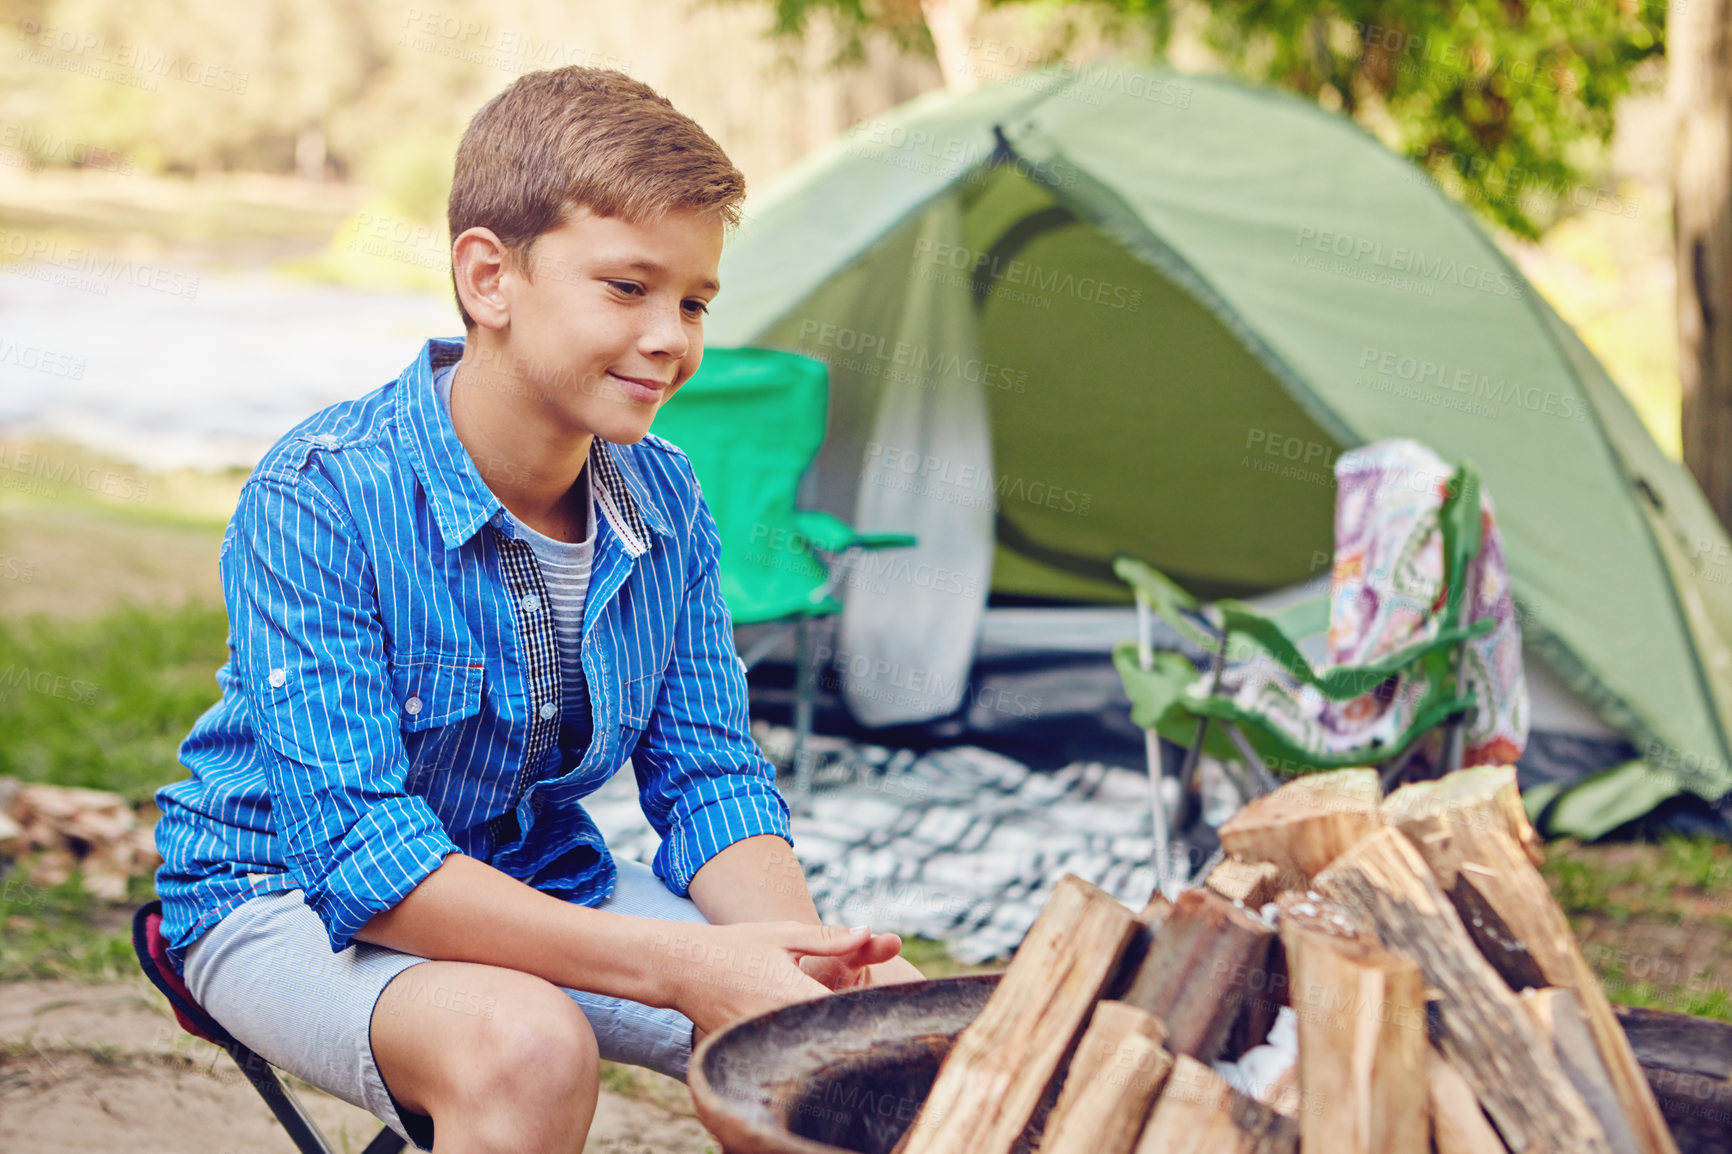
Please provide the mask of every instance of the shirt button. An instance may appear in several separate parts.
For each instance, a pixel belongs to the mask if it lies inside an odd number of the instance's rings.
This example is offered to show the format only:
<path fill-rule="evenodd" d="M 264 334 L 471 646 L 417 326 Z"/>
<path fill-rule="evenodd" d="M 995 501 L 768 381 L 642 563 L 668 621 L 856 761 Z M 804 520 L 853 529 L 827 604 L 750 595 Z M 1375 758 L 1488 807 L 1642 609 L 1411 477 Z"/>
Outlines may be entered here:
<path fill-rule="evenodd" d="M 271 670 L 268 676 L 268 683 L 273 688 L 280 688 L 286 684 L 287 676 L 285 670 L 279 668 Z"/>
<path fill-rule="evenodd" d="M 528 593 L 523 596 L 520 601 L 521 608 L 527 613 L 536 613 L 540 608 L 541 603 L 539 596 L 533 593 Z"/>
<path fill-rule="evenodd" d="M 410 696 L 405 703 L 405 710 L 411 715 L 418 715 L 421 711 L 423 707 L 422 700 L 417 696 Z"/>
<path fill-rule="evenodd" d="M 554 716 L 555 708 L 551 702 L 541 704 L 539 714 L 542 719 L 550 719 Z"/>

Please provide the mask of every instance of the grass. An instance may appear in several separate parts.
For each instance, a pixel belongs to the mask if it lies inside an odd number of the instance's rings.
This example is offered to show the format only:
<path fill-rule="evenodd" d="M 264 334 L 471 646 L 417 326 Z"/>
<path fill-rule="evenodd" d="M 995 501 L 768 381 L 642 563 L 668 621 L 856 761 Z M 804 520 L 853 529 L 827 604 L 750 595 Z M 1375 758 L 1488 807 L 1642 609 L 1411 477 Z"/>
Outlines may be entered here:
<path fill-rule="evenodd" d="M 1567 841 L 1551 845 L 1543 872 L 1611 1001 L 1732 1021 L 1732 973 L 1724 973 L 1725 959 L 1732 954 L 1732 846 L 1706 838 L 1670 838 L 1655 844 L 1581 845 Z"/>
<path fill-rule="evenodd" d="M 93 982 L 114 981 L 138 974 L 138 966 L 130 940 L 130 912 L 155 894 L 150 877 L 131 878 L 128 903 L 119 906 L 86 894 L 77 874 L 55 887 L 40 887 L 29 881 L 22 868 L 14 867 L 0 877 L 0 982 L 63 979 Z"/>
<path fill-rule="evenodd" d="M 219 608 L 190 603 L 175 611 L 122 607 L 89 621 L 69 623 L 42 617 L 0 623 L 0 746 L 0 773 L 27 781 L 110 790 L 136 803 L 148 799 L 157 787 L 185 776 L 175 752 L 195 719 L 220 696 L 213 675 L 226 658 L 226 614 Z"/>

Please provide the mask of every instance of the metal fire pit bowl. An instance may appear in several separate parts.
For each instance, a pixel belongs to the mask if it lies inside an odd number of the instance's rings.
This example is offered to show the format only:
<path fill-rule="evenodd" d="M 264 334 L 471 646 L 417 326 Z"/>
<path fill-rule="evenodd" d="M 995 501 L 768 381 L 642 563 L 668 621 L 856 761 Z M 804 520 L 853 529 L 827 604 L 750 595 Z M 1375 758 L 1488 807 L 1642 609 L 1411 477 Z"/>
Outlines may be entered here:
<path fill-rule="evenodd" d="M 726 1154 L 888 1154 L 917 1115 L 957 1034 L 979 1014 L 1000 978 L 998 974 L 934 980 L 841 993 L 739 1022 L 705 1038 L 693 1055 L 687 1077 L 701 1122 L 721 1141 Z"/>
<path fill-rule="evenodd" d="M 688 1079 L 700 1119 L 730 1154 L 888 1154 L 918 1113 L 955 1038 L 984 1008 L 1001 975 L 989 974 L 854 991 L 796 1005 L 735 1024 L 705 1039 L 692 1058 Z M 1683 1154 L 1732 1154 L 1732 1025 L 1674 1013 L 1619 1007 L 1615 1009 Z"/>

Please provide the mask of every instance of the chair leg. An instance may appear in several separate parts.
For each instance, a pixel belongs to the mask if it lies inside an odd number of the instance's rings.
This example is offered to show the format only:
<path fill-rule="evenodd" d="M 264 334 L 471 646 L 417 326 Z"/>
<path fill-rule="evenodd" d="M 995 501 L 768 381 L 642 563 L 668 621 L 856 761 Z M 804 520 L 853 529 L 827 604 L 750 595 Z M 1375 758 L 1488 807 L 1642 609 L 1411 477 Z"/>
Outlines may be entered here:
<path fill-rule="evenodd" d="M 361 1154 L 398 1154 L 406 1145 L 405 1139 L 386 1125 L 363 1150 Z"/>
<path fill-rule="evenodd" d="M 1413 758 L 1424 741 L 1423 735 L 1411 743 L 1406 751 L 1396 758 L 1391 760 L 1381 774 L 1381 789 L 1386 794 L 1399 787 Z"/>
<path fill-rule="evenodd" d="M 1150 783 L 1157 893 L 1170 898 L 1176 895 L 1173 882 L 1168 817 L 1161 789 L 1164 779 L 1164 765 L 1157 733 L 1145 730 L 1145 753 Z"/>
<path fill-rule="evenodd" d="M 1192 802 L 1195 775 L 1201 756 L 1211 719 L 1204 717 L 1198 719 L 1198 728 L 1180 769 L 1180 830 L 1189 830 L 1201 811 L 1193 812 Z M 1208 695 L 1212 697 L 1219 693 L 1225 669 L 1228 638 L 1224 632 L 1220 637 L 1218 647 L 1210 656 L 1210 665 L 1206 674 L 1210 680 Z"/>
<path fill-rule="evenodd" d="M 812 772 L 811 759 L 807 748 L 813 722 L 815 691 L 815 661 L 810 642 L 810 623 L 805 617 L 795 622 L 796 672 L 796 694 L 794 710 L 794 737 L 792 760 L 795 773 L 794 796 L 792 807 L 795 813 L 804 815 L 811 812 Z"/>
<path fill-rule="evenodd" d="M 1237 764 L 1230 761 L 1223 763 L 1246 802 L 1271 792 L 1277 787 L 1277 781 L 1267 768 L 1261 757 L 1237 725 L 1223 721 L 1223 727 L 1244 760 L 1243 773 L 1238 772 L 1232 767 Z"/>
<path fill-rule="evenodd" d="M 333 1154 L 331 1149 L 277 1073 L 264 1059 L 237 1041 L 227 1048 L 230 1055 L 281 1124 L 301 1154 Z"/>
<path fill-rule="evenodd" d="M 1168 816 L 1163 796 L 1164 762 L 1158 733 L 1145 730 L 1145 756 L 1149 775 L 1157 893 L 1170 898 L 1176 894 L 1172 870 Z M 1139 666 L 1146 671 L 1153 666 L 1152 642 L 1152 610 L 1146 595 L 1139 589 L 1136 593 Z M 1183 812 L 1183 794 L 1181 794 L 1181 816 Z"/>

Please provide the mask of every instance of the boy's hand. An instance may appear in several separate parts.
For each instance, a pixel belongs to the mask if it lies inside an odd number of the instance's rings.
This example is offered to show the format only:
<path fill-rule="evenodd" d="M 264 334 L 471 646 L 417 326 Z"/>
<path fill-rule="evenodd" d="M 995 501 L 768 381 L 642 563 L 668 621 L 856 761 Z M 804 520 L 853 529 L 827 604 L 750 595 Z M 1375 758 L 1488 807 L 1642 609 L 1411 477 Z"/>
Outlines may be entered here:
<path fill-rule="evenodd" d="M 792 1003 L 825 996 L 831 989 L 804 970 L 803 963 L 858 956 L 874 949 L 872 936 L 866 926 L 853 929 L 788 922 L 709 925 L 682 924 L 656 937 L 657 965 L 667 967 L 673 1006 L 692 1020 L 702 1035 L 739 1019 L 766 1013 Z M 879 935 L 893 940 L 897 950 L 901 943 L 891 935 Z"/>
<path fill-rule="evenodd" d="M 859 949 L 848 955 L 819 956 L 809 955 L 800 960 L 801 969 L 832 991 L 924 980 L 924 976 L 908 961 L 900 957 L 901 939 L 894 933 L 883 933 L 870 936 Z"/>

